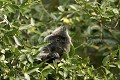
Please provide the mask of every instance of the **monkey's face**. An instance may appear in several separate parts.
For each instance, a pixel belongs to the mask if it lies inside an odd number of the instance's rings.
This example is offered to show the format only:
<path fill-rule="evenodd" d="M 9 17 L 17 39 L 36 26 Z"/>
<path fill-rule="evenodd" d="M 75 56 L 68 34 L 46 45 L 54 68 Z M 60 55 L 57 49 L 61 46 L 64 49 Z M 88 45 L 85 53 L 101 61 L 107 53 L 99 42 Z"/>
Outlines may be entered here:
<path fill-rule="evenodd" d="M 65 44 L 67 40 L 67 38 L 62 36 L 57 35 L 55 36 L 50 36 L 47 40 L 47 42 L 54 43 L 58 43 Z"/>

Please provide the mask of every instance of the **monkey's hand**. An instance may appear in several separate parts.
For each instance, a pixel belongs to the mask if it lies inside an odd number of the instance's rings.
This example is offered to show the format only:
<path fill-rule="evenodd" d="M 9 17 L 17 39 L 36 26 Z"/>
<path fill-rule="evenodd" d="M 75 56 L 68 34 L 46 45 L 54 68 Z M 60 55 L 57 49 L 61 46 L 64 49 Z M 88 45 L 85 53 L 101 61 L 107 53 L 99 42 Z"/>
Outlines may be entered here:
<path fill-rule="evenodd" d="M 56 52 L 52 53 L 49 53 L 51 54 L 47 55 L 46 59 L 44 61 L 48 62 L 49 63 L 53 62 L 53 60 L 58 63 L 59 61 L 60 63 L 60 55 Z"/>

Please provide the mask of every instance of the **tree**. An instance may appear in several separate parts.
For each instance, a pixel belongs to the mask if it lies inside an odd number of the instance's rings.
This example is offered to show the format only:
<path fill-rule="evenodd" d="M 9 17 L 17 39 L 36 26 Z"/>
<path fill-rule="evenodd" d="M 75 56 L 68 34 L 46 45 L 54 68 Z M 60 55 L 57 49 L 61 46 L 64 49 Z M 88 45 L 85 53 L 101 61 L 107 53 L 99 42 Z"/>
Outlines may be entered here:
<path fill-rule="evenodd" d="M 119 16 L 120 10 L 120 0 L 104 0 L 100 1 L 94 0 L 41 0 L 0 0 L 0 79 L 10 79 L 12 80 L 17 79 L 21 79 L 34 80 L 32 79 L 41 80 L 45 80 L 49 78 L 60 79 L 74 80 L 81 79 L 112 79 L 119 80 L 120 72 L 120 45 L 119 47 L 120 41 L 120 14 Z M 69 24 L 69 30 L 70 34 L 74 46 L 71 47 L 71 50 L 68 55 L 65 53 L 60 63 L 58 65 L 55 61 L 51 64 L 46 63 L 34 64 L 35 57 L 38 53 L 38 48 L 47 45 L 43 41 L 44 37 L 50 34 L 51 30 L 53 30 L 62 24 Z"/>

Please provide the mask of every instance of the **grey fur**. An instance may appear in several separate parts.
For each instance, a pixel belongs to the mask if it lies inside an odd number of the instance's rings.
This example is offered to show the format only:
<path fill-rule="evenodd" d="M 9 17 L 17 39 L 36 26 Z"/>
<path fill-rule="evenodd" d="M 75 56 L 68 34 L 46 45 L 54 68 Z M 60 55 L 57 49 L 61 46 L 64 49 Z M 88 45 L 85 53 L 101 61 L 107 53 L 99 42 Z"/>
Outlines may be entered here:
<path fill-rule="evenodd" d="M 60 26 L 60 27 L 56 29 L 52 32 L 53 33 L 45 37 L 44 42 L 48 42 L 51 43 L 46 46 L 41 48 L 40 47 L 40 52 L 37 56 L 37 59 L 40 59 L 42 61 L 53 62 L 51 61 L 56 60 L 58 62 L 61 58 L 64 52 L 67 52 L 67 54 L 70 50 L 70 44 L 72 44 L 71 41 L 71 39 L 68 33 L 67 27 L 65 26 Z"/>

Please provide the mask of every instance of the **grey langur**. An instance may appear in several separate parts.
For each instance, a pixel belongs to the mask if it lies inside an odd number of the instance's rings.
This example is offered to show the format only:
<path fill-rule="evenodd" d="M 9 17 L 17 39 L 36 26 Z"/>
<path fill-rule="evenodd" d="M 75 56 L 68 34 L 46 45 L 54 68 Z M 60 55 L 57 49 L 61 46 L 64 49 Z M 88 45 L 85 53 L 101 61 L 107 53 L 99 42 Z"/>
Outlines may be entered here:
<path fill-rule="evenodd" d="M 67 52 L 67 54 L 70 50 L 70 45 L 72 44 L 71 39 L 68 33 L 67 26 L 61 26 L 56 29 L 49 35 L 44 38 L 44 42 L 48 42 L 50 43 L 46 46 L 39 49 L 40 51 L 41 52 L 37 55 L 37 59 L 42 60 L 40 61 L 45 61 L 49 63 L 53 62 L 54 59 L 55 61 L 59 62 L 64 52 Z"/>

